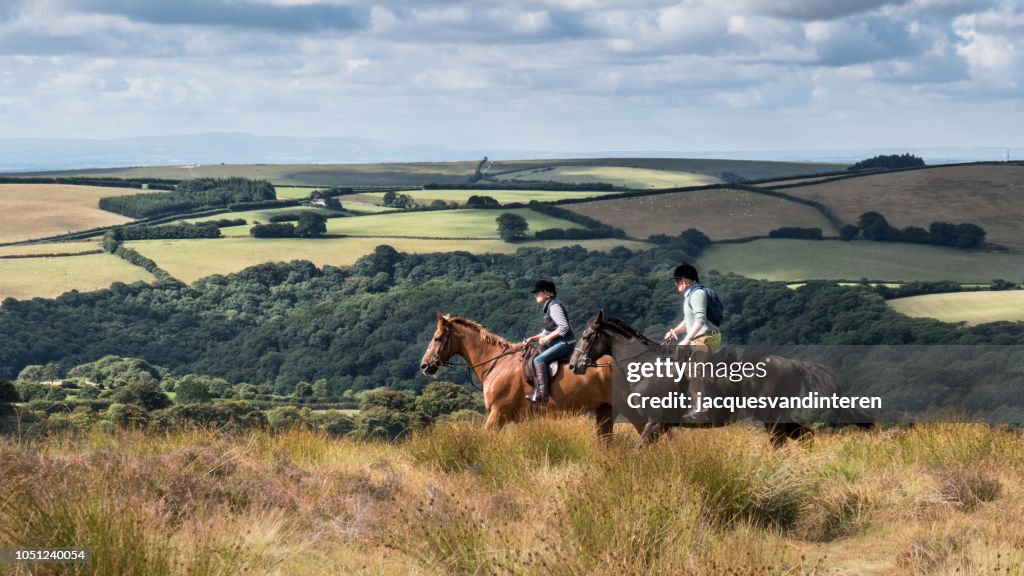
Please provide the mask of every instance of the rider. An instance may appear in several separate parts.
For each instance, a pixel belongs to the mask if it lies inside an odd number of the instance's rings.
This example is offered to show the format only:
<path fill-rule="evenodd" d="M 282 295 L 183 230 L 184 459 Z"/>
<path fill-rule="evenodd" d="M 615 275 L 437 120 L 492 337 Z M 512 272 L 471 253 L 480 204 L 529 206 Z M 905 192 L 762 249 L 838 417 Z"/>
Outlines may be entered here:
<path fill-rule="evenodd" d="M 666 333 L 664 339 L 669 340 L 679 339 L 679 346 L 704 346 L 709 354 L 715 353 L 721 345 L 721 334 L 718 327 L 712 324 L 707 314 L 708 301 L 707 296 L 700 283 L 698 273 L 695 267 L 687 263 L 683 263 L 675 268 L 673 277 L 676 285 L 677 291 L 683 294 L 683 321 Z"/>
<path fill-rule="evenodd" d="M 563 304 L 557 300 L 555 284 L 551 280 L 542 279 L 536 281 L 532 291 L 537 303 L 544 305 L 544 329 L 539 333 L 524 340 L 525 345 L 536 341 L 545 349 L 532 361 L 536 377 L 533 395 L 527 396 L 530 401 L 543 405 L 548 403 L 549 388 L 547 364 L 571 354 L 576 343 L 574 334 L 568 320 L 568 315 Z"/>

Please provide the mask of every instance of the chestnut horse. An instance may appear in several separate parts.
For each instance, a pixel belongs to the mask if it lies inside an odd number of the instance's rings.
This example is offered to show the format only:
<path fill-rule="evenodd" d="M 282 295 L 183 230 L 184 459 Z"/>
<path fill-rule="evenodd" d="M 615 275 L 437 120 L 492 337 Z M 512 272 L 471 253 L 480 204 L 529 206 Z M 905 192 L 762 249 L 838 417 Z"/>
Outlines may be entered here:
<path fill-rule="evenodd" d="M 523 374 L 525 345 L 514 344 L 490 332 L 477 323 L 464 318 L 438 314 L 436 330 L 422 358 L 420 368 L 425 375 L 433 375 L 454 356 L 463 357 L 482 385 L 487 416 L 485 428 L 491 429 L 521 418 L 530 411 L 531 404 L 526 398 L 529 388 Z M 594 368 L 574 373 L 563 366 L 550 383 L 550 397 L 547 410 L 574 412 L 594 411 L 599 434 L 603 439 L 611 436 L 614 420 L 612 406 L 612 374 L 608 367 Z"/>

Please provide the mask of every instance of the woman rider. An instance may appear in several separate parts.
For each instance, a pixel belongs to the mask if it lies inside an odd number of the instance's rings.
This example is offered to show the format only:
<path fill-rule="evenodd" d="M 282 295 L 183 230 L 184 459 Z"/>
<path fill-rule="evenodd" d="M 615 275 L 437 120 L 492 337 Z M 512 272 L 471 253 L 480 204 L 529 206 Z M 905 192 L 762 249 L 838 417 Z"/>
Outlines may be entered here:
<path fill-rule="evenodd" d="M 568 320 L 568 315 L 562 303 L 556 299 L 556 285 L 548 279 L 537 280 L 532 291 L 537 303 L 543 305 L 544 315 L 544 329 L 539 333 L 524 340 L 526 344 L 537 342 L 545 349 L 533 360 L 535 376 L 534 394 L 527 396 L 530 401 L 543 405 L 547 404 L 549 395 L 549 379 L 547 365 L 571 354 L 576 343 L 574 334 Z"/>
<path fill-rule="evenodd" d="M 702 345 L 706 347 L 709 354 L 715 353 L 721 345 L 721 335 L 718 327 L 711 323 L 707 313 L 708 301 L 707 295 L 700 284 L 698 272 L 695 267 L 687 263 L 683 263 L 675 268 L 673 277 L 678 292 L 682 293 L 684 302 L 683 307 L 684 316 L 681 322 L 665 334 L 665 340 L 672 340 L 679 339 L 679 345 Z"/>

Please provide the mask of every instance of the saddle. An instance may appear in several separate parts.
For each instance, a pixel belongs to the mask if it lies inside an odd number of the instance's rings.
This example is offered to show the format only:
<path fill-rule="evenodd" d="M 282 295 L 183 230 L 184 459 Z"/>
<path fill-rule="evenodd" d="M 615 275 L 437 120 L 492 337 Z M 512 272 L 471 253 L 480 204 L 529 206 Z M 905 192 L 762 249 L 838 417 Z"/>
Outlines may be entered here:
<path fill-rule="evenodd" d="M 522 372 L 526 381 L 530 387 L 534 387 L 536 378 L 533 363 L 533 359 L 542 352 L 538 347 L 532 346 L 525 346 L 521 355 L 523 359 L 523 367 Z M 568 363 L 570 357 L 564 357 L 555 362 L 548 363 L 549 382 L 553 381 L 561 366 Z"/>

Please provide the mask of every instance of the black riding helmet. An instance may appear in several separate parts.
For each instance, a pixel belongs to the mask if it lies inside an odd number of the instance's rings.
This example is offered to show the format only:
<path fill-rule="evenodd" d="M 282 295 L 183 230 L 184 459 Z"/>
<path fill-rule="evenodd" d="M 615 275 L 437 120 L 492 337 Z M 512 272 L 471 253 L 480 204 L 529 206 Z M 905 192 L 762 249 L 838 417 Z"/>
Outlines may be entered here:
<path fill-rule="evenodd" d="M 700 282 L 698 273 L 695 267 L 687 263 L 682 263 L 674 269 L 673 278 L 674 280 L 687 279 L 696 282 Z"/>
<path fill-rule="evenodd" d="M 543 291 L 551 293 L 552 295 L 556 295 L 556 289 L 555 284 L 551 281 L 546 279 L 542 279 L 536 281 L 532 290 L 531 289 L 531 294 Z"/>

